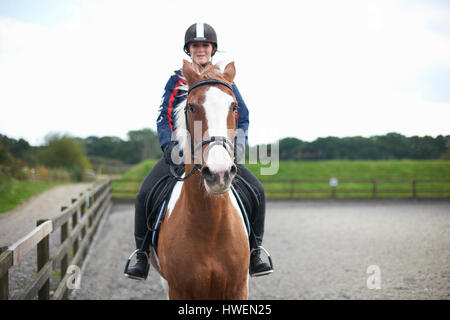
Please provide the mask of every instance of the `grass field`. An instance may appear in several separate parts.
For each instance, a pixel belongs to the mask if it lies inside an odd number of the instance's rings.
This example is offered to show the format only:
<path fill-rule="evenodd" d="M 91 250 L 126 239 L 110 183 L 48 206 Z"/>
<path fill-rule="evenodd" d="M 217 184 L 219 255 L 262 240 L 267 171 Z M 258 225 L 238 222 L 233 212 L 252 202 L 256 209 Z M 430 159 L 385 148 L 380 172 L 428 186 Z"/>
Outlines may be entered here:
<path fill-rule="evenodd" d="M 14 209 L 14 208 L 30 198 L 31 196 L 36 195 L 44 191 L 62 183 L 48 182 L 37 182 L 21 181 L 13 179 L 7 178 L 1 178 L 3 179 L 0 184 L 0 213 L 2 213 Z"/>
<path fill-rule="evenodd" d="M 414 188 L 416 197 L 450 197 L 450 161 L 418 161 L 412 160 L 390 161 L 346 161 L 333 160 L 329 161 L 283 161 L 279 163 L 279 169 L 276 175 L 261 175 L 261 167 L 269 167 L 264 165 L 250 164 L 246 166 L 263 182 L 268 198 L 372 198 L 374 195 L 379 198 L 392 197 L 413 197 Z M 147 160 L 133 167 L 122 176 L 121 180 L 113 182 L 113 196 L 118 197 L 135 197 L 141 183 L 156 162 L 156 160 Z M 338 178 L 338 184 L 334 190 L 330 186 L 329 182 L 330 178 Z M 286 181 L 294 179 L 303 181 L 299 182 Z M 412 180 L 416 181 L 414 187 Z"/>

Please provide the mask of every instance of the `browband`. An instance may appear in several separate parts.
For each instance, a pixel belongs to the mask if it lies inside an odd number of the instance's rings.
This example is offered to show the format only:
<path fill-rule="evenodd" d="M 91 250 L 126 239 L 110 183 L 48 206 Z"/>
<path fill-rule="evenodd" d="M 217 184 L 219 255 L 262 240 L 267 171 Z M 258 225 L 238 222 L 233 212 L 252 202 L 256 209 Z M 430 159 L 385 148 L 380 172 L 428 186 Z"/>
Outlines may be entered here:
<path fill-rule="evenodd" d="M 214 79 L 205 79 L 207 80 L 202 80 L 192 85 L 188 90 L 188 94 L 194 89 L 200 86 L 210 84 L 219 84 L 225 86 L 231 90 L 233 91 L 232 86 L 232 85 L 226 82 L 220 80 Z"/>

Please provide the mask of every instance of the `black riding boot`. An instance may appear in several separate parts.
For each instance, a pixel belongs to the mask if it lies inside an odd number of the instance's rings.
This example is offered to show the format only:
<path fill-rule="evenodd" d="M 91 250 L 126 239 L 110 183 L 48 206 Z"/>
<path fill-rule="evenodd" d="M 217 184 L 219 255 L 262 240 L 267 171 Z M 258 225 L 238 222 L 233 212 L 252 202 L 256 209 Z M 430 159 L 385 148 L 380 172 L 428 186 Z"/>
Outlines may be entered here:
<path fill-rule="evenodd" d="M 126 277 L 137 280 L 146 280 L 149 272 L 149 267 L 150 267 L 148 259 L 149 249 L 149 241 L 145 238 L 147 230 L 147 227 L 145 219 L 145 211 L 141 212 L 140 208 L 141 204 L 140 203 L 139 195 L 136 200 L 135 223 L 135 241 L 137 250 L 135 251 L 136 255 L 136 263 L 132 266 L 127 268 L 124 273 Z M 145 248 L 144 250 L 141 248 Z"/>
<path fill-rule="evenodd" d="M 150 267 L 147 254 L 143 252 L 137 252 L 137 260 L 135 264 L 127 269 L 125 272 L 125 276 L 132 279 L 139 280 L 146 280 L 147 277 L 149 272 L 149 267 Z"/>
<path fill-rule="evenodd" d="M 270 264 L 267 263 L 263 261 L 260 257 L 260 250 L 256 250 L 251 253 L 250 258 L 250 263 L 249 272 L 250 276 L 254 277 L 261 276 L 269 274 L 273 272 L 273 269 Z"/>
<path fill-rule="evenodd" d="M 145 198 L 146 194 L 144 192 L 138 194 L 135 203 L 135 230 L 134 234 L 135 238 L 135 242 L 137 250 L 135 251 L 136 255 L 136 263 L 132 266 L 127 269 L 124 273 L 126 277 L 137 280 L 145 280 L 148 275 L 150 266 L 148 261 L 149 247 L 150 246 L 149 239 L 146 239 L 147 230 L 147 224 L 145 212 Z"/>
<path fill-rule="evenodd" d="M 260 256 L 262 249 L 257 249 L 262 247 L 262 243 L 264 230 L 265 210 L 265 199 L 263 195 L 262 197 L 258 212 L 253 213 L 253 215 L 250 219 L 252 224 L 252 230 L 253 236 L 250 237 L 250 245 L 251 249 L 250 262 L 249 272 L 250 276 L 254 277 L 266 275 L 272 273 L 273 271 L 271 264 L 263 261 Z"/>

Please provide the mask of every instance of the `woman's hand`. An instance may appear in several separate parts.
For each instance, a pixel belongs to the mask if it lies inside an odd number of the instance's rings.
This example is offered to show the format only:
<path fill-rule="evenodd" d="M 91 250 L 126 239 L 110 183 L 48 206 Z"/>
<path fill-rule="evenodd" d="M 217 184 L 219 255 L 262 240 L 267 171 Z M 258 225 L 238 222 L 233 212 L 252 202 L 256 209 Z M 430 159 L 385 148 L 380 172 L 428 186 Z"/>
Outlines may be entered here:
<path fill-rule="evenodd" d="M 175 146 L 179 144 L 178 143 L 177 141 L 170 141 L 162 146 L 163 151 L 165 160 L 167 164 L 172 165 L 179 165 L 182 163 L 177 163 L 183 155 L 183 151 L 181 150 L 179 150 L 178 154 L 178 158 L 176 155 L 174 160 L 172 157 L 172 152 Z"/>

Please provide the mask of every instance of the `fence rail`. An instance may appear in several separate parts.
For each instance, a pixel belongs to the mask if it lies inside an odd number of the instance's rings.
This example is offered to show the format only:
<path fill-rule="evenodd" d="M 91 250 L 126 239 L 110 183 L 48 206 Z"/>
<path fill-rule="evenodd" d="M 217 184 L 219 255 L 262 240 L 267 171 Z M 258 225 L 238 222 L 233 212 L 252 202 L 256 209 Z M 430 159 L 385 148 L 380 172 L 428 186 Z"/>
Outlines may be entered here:
<path fill-rule="evenodd" d="M 10 298 L 19 300 L 24 299 L 32 299 L 36 297 L 41 300 L 56 299 L 68 299 L 67 283 L 71 274 L 67 273 L 69 265 L 80 265 L 84 258 L 95 233 L 101 220 L 109 211 L 112 205 L 111 196 L 112 189 L 111 180 L 109 179 L 96 185 L 76 199 L 72 199 L 72 204 L 68 207 L 62 207 L 59 215 L 50 219 L 38 220 L 36 228 L 12 245 L 0 247 L 0 300 L 5 300 Z M 33 248 L 37 248 L 37 273 L 33 280 L 18 294 L 13 297 L 9 297 L 9 268 L 15 265 Z M 52 272 L 60 268 L 60 280 L 54 293 L 50 296 L 50 279 Z M 60 229 L 60 244 L 50 252 L 50 235 Z"/>
<path fill-rule="evenodd" d="M 363 199 L 372 198 L 374 199 L 398 197 L 407 198 L 420 198 L 437 197 L 450 198 L 450 180 L 412 179 L 340 179 L 336 180 L 337 185 L 333 185 L 330 179 L 262 179 L 261 181 L 265 189 L 267 199 L 312 199 L 335 198 L 352 198 Z M 135 198 L 142 181 L 134 179 L 113 179 L 113 197 L 127 199 Z"/>

